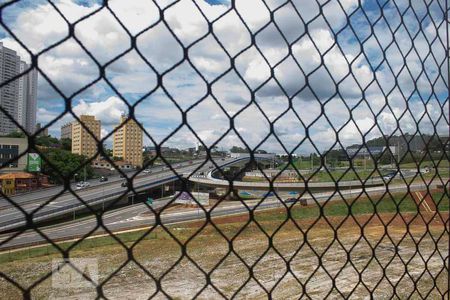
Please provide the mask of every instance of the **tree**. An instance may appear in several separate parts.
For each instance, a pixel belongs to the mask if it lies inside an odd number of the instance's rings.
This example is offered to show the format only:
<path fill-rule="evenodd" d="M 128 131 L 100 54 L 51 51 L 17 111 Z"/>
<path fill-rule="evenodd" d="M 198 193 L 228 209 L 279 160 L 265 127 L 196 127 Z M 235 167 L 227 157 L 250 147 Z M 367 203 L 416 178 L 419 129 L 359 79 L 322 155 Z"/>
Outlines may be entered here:
<path fill-rule="evenodd" d="M 18 138 L 25 138 L 26 136 L 24 132 L 20 131 L 14 131 L 16 132 L 12 132 L 6 135 L 5 136 L 5 137 Z"/>
<path fill-rule="evenodd" d="M 71 139 L 67 138 L 63 138 L 60 140 L 61 148 L 64 150 L 71 151 L 72 146 L 72 142 Z"/>
<path fill-rule="evenodd" d="M 87 159 L 85 156 L 74 154 L 69 151 L 56 148 L 49 148 L 44 150 L 43 151 L 43 155 L 46 159 L 50 161 L 51 165 L 43 159 L 42 173 L 48 175 L 50 180 L 55 183 L 63 183 L 65 179 L 72 179 L 70 175 L 73 173 L 77 173 L 79 174 L 78 178 L 84 178 L 84 169 L 86 170 L 86 179 L 92 178 L 94 173 L 92 168 L 89 163 L 85 167 L 82 167 L 83 163 L 87 161 Z"/>
<path fill-rule="evenodd" d="M 56 138 L 49 135 L 50 136 L 39 136 L 35 138 L 35 141 L 36 145 L 48 147 L 59 147 L 61 146 L 60 141 Z"/>
<path fill-rule="evenodd" d="M 438 136 L 433 136 L 430 141 L 428 145 L 428 150 L 431 151 L 443 151 L 445 148 L 444 144 L 445 142 L 445 138 L 441 138 L 444 140 L 442 141 L 440 140 Z"/>
<path fill-rule="evenodd" d="M 231 153 L 249 153 L 249 150 L 246 148 L 242 148 L 237 146 L 233 146 L 230 150 Z"/>
<path fill-rule="evenodd" d="M 145 151 L 144 153 L 143 151 L 143 162 L 144 166 L 149 167 L 153 166 L 154 161 L 152 161 L 152 157 L 149 152 Z"/>
<path fill-rule="evenodd" d="M 104 148 L 104 150 L 107 157 L 112 158 L 113 156 L 113 150 L 108 148 L 107 149 L 105 145 L 103 146 Z"/>

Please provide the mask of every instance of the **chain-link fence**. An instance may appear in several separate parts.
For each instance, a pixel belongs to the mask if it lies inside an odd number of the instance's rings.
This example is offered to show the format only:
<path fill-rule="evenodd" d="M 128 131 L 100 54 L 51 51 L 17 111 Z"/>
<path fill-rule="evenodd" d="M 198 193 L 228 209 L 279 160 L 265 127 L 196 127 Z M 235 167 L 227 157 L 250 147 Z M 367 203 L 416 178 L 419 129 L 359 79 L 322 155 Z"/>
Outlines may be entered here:
<path fill-rule="evenodd" d="M 84 298 L 315 298 L 445 298 L 449 297 L 449 164 L 449 116 L 448 1 L 342 1 L 277 1 L 273 0 L 229 1 L 184 0 L 172 1 L 47 1 L 2 1 L 0 8 L 3 45 L 14 48 L 29 65 L 9 72 L 8 56 L 3 52 L 0 114 L 1 130 L 18 127 L 18 133 L 4 135 L 8 138 L 25 137 L 25 146 L 16 146 L 18 155 L 2 152 L 0 226 L 1 298 L 79 297 Z M 36 71 L 38 75 L 38 119 L 43 125 L 38 131 L 30 130 L 6 101 L 23 86 L 23 79 Z M 127 141 L 135 147 L 136 168 L 114 156 L 119 146 Z M 71 119 L 71 145 L 45 135 Z M 30 169 L 29 153 L 39 154 L 43 167 L 27 174 L 10 172 L 11 168 Z M 87 178 L 97 175 L 101 165 L 110 171 L 86 184 Z M 49 178 L 49 187 L 25 191 L 41 183 Z M 106 102 L 88 103 L 99 95 L 110 97 Z M 88 147 L 77 156 L 68 155 L 76 148 Z M 122 119 L 111 125 L 119 112 L 124 114 Z M 94 115 L 102 120 L 90 119 L 84 115 Z M 28 166 L 19 167 L 28 156 Z"/>

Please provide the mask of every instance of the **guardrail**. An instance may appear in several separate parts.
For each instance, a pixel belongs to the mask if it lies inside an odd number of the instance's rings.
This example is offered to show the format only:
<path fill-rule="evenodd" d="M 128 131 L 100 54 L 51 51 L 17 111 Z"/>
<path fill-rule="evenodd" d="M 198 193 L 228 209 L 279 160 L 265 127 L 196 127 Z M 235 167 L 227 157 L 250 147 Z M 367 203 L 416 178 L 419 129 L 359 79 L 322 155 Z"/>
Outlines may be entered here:
<path fill-rule="evenodd" d="M 79 210 L 86 208 L 86 205 L 80 202 L 78 202 L 73 204 L 62 207 L 52 209 L 39 212 L 33 215 L 33 223 L 70 213 L 74 211 Z M 83 198 L 86 204 L 93 205 L 103 202 L 111 201 L 118 196 L 126 196 L 131 195 L 134 193 L 130 191 L 130 192 L 123 194 L 126 189 L 124 186 L 124 191 L 120 191 L 112 193 L 91 199 L 87 199 Z M 153 182 L 147 183 L 142 184 L 138 186 L 132 186 L 136 192 L 153 187 L 158 185 L 163 184 L 181 179 L 182 177 L 175 175 L 170 177 L 158 180 Z M 17 228 L 28 225 L 26 221 L 8 220 L 9 221 L 0 222 L 0 232 Z M 235 160 L 232 162 L 239 161 L 246 158 L 242 158 Z M 192 162 L 194 163 L 184 167 L 194 166 L 196 163 Z M 222 164 L 218 166 L 223 167 Z"/>
<path fill-rule="evenodd" d="M 39 212 L 33 215 L 33 223 L 35 223 L 43 220 L 73 212 L 75 210 L 79 210 L 87 207 L 86 205 L 80 202 L 62 207 L 52 209 Z M 132 192 L 124 193 L 127 189 L 125 187 L 124 190 L 112 193 L 105 196 L 97 197 L 92 199 L 84 200 L 86 204 L 92 205 L 113 200 L 118 196 L 128 196 L 133 194 Z M 28 225 L 26 221 L 9 220 L 5 222 L 0 222 L 0 232 Z M 163 179 L 150 183 L 144 185 L 134 189 L 136 191 L 140 191 L 144 189 L 174 181 L 175 180 L 180 179 L 179 176 L 174 176 L 167 178 Z"/>

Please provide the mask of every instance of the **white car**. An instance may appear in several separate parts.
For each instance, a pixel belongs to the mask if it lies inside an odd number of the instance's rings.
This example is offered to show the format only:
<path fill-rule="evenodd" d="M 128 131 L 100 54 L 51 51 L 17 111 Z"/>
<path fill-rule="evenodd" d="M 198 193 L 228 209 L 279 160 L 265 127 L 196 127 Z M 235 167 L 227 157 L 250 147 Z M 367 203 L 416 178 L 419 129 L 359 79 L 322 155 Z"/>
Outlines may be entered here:
<path fill-rule="evenodd" d="M 89 182 L 85 182 L 81 181 L 82 182 L 78 182 L 76 186 L 76 188 L 77 190 L 85 188 L 90 186 L 90 183 Z"/>
<path fill-rule="evenodd" d="M 150 174 L 153 172 L 149 169 L 145 169 L 143 172 L 143 174 Z"/>

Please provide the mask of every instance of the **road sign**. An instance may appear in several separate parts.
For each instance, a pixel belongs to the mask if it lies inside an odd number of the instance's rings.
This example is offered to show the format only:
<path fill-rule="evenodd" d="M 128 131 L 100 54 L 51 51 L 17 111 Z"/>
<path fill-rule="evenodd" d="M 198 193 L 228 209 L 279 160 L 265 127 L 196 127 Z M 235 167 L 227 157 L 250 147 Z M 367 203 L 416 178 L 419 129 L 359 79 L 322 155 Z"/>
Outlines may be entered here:
<path fill-rule="evenodd" d="M 41 170 L 41 158 L 38 153 L 29 153 L 28 156 L 27 170 L 30 172 L 40 172 Z"/>
<path fill-rule="evenodd" d="M 209 205 L 209 193 L 191 192 L 192 196 L 195 197 L 195 201 L 189 193 L 182 191 L 179 195 L 175 201 L 175 203 L 187 205 L 197 205 L 197 203 L 201 204 L 202 205 Z M 177 191 L 176 194 L 178 193 Z"/>

